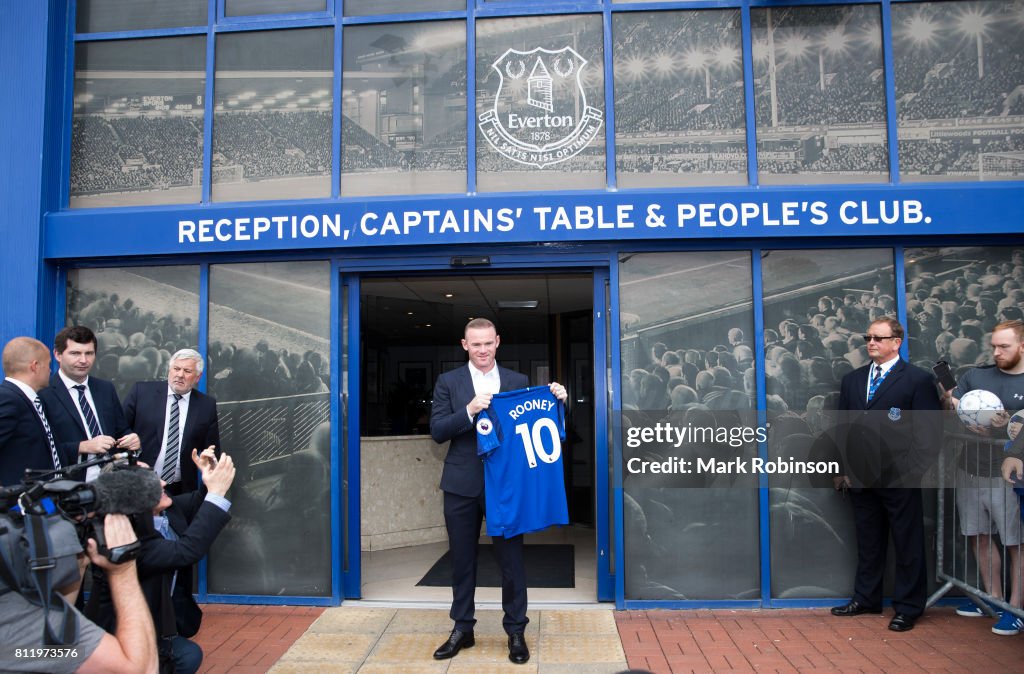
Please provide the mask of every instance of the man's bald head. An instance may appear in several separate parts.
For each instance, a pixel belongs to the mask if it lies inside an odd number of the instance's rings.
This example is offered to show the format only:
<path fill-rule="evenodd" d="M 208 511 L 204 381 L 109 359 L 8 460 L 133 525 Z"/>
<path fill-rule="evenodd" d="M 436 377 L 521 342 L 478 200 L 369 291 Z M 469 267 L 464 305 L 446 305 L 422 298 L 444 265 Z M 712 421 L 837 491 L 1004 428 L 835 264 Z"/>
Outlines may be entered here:
<path fill-rule="evenodd" d="M 2 355 L 2 364 L 5 375 L 23 382 L 27 384 L 37 391 L 46 386 L 49 378 L 50 355 L 48 347 L 40 341 L 30 337 L 15 337 L 5 346 Z"/>

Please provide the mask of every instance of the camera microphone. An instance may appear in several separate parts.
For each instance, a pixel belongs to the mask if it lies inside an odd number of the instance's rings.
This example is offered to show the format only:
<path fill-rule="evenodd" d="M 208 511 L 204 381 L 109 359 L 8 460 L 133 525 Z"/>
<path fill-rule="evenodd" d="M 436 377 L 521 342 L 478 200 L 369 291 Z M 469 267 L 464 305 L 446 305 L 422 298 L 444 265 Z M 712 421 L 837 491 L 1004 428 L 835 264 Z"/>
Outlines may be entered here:
<path fill-rule="evenodd" d="M 111 514 L 121 514 L 130 515 L 147 513 L 151 514 L 161 498 L 163 491 L 159 478 L 154 471 L 143 468 L 129 468 L 102 473 L 92 484 L 97 493 L 97 511 L 100 515 Z"/>

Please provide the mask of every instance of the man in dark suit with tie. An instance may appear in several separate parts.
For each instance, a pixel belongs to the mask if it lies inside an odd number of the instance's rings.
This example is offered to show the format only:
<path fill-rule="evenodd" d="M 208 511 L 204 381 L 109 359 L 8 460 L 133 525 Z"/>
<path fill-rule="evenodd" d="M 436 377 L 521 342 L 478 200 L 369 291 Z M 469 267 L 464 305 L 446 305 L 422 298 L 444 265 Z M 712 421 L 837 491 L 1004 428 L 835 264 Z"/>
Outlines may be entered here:
<path fill-rule="evenodd" d="M 26 469 L 52 470 L 62 468 L 63 464 L 41 401 L 36 393 L 46 386 L 49 378 L 50 354 L 45 344 L 31 337 L 16 337 L 6 344 L 2 353 L 2 366 L 6 376 L 0 387 L 0 486 L 12 486 L 20 483 Z"/>
<path fill-rule="evenodd" d="M 453 598 L 450 615 L 455 624 L 449 638 L 433 654 L 434 659 L 446 659 L 475 644 L 473 636 L 478 543 L 485 506 L 483 461 L 478 457 L 474 417 L 489 406 L 493 394 L 528 387 L 530 382 L 526 376 L 497 365 L 495 358 L 500 339 L 492 322 L 478 317 L 467 324 L 461 344 L 468 355 L 468 365 L 442 374 L 434 387 L 430 426 L 431 435 L 436 443 L 450 442 L 445 459 L 440 486 L 444 493 L 444 514 L 452 563 Z M 511 538 L 493 537 L 492 542 L 502 577 L 503 626 L 509 638 L 509 659 L 516 664 L 525 663 L 530 657 L 524 634 L 527 623 L 527 590 L 523 557 L 523 536 L 519 535 Z M 556 382 L 549 386 L 557 399 L 564 402 L 567 396 L 565 388 Z"/>
<path fill-rule="evenodd" d="M 933 375 L 898 358 L 904 332 L 900 322 L 887 316 L 871 323 L 864 337 L 871 363 L 842 377 L 836 442 L 841 454 L 843 474 L 835 478 L 835 489 L 848 490 L 854 513 L 858 553 L 854 595 L 848 604 L 831 609 L 835 616 L 853 616 L 865 613 L 881 613 L 886 552 L 891 532 L 896 558 L 892 605 L 896 613 L 888 625 L 894 631 L 910 631 L 925 608 L 927 583 L 921 480 L 940 449 L 942 429 L 941 405 Z"/>
<path fill-rule="evenodd" d="M 69 464 L 94 458 L 115 448 L 133 450 L 140 449 L 140 439 L 127 424 L 121 404 L 114 386 L 111 382 L 89 376 L 96 361 L 97 340 L 92 330 L 84 326 L 69 326 L 60 331 L 54 339 L 54 354 L 60 369 L 50 377 L 49 386 L 40 393 L 62 460 Z"/>
<path fill-rule="evenodd" d="M 237 472 L 230 457 L 226 453 L 216 460 L 213 449 L 207 449 L 200 455 L 192 449 L 191 462 L 202 471 L 204 488 L 171 497 L 163 493 L 152 514 L 133 515 L 131 520 L 142 545 L 136 561 L 140 584 L 154 621 L 161 660 L 173 662 L 175 674 L 192 674 L 200 668 L 203 657 L 202 649 L 190 639 L 200 628 L 203 613 L 192 596 L 192 568 L 209 550 L 216 538 L 230 520 L 230 501 L 225 497 Z M 101 571 L 94 571 L 93 591 L 83 613 L 107 631 L 115 631 L 117 623 L 106 574 Z"/>
<path fill-rule="evenodd" d="M 192 449 L 219 449 L 220 442 L 216 400 L 193 388 L 202 377 L 204 362 L 201 355 L 192 349 L 182 349 L 173 354 L 170 361 L 167 382 L 138 382 L 130 391 L 124 402 L 124 411 L 127 422 L 138 434 L 141 440 L 140 460 L 151 466 L 168 484 L 167 491 L 173 495 L 194 490 L 198 485 L 198 473 L 187 457 Z"/>

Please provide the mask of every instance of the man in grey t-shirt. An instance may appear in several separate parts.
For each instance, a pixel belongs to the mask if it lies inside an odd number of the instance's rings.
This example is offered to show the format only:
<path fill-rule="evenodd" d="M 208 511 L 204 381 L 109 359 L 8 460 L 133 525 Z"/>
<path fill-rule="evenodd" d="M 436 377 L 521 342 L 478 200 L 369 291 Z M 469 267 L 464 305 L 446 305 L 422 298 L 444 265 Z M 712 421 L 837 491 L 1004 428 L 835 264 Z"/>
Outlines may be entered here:
<path fill-rule="evenodd" d="M 45 609 L 32 603 L 12 589 L 0 595 L 0 672 L 43 672 L 47 674 L 60 674 L 72 672 L 106 674 L 119 671 L 155 672 L 158 666 L 155 632 L 149 610 L 139 584 L 135 560 L 115 565 L 99 553 L 94 539 L 88 539 L 88 559 L 107 572 L 116 611 L 120 619 L 115 635 L 107 633 L 72 608 L 81 583 L 75 583 L 61 595 L 78 618 L 79 631 L 77 643 L 64 646 L 46 646 L 42 643 Z M 113 548 L 134 542 L 137 538 L 127 517 L 123 515 L 105 515 L 104 528 L 108 547 Z M 48 618 L 52 627 L 59 630 L 61 618 L 57 611 L 51 611 Z"/>
<path fill-rule="evenodd" d="M 970 428 L 980 435 L 992 438 L 993 442 L 968 442 L 957 471 L 957 505 L 962 533 L 970 539 L 985 591 L 999 599 L 1003 599 L 1002 574 L 1002 558 L 993 540 L 993 525 L 1006 552 L 1008 568 L 1007 573 L 1011 579 L 1010 605 L 1019 608 L 1024 600 L 1024 570 L 1021 566 L 1022 529 L 1017 497 L 1012 488 L 1001 477 L 1002 447 L 1006 439 L 1006 425 L 1011 415 L 1024 407 L 1024 321 L 1004 321 L 994 326 L 991 336 L 994 365 L 974 368 L 962 375 L 958 384 L 950 393 L 951 404 L 956 410 L 962 397 L 970 390 L 987 390 L 999 397 L 1005 410 L 997 415 L 990 428 Z M 1006 611 L 991 630 L 1000 635 L 1017 635 L 1024 627 L 1024 621 Z M 984 615 L 976 605 L 968 603 L 956 610 L 959 615 L 977 617 Z"/>

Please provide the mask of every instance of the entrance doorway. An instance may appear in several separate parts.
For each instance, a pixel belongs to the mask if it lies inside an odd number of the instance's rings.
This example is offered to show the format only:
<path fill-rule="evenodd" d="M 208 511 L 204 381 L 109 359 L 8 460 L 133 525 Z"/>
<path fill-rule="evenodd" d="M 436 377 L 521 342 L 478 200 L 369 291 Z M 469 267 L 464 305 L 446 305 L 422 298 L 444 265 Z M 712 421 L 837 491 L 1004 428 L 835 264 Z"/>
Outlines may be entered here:
<path fill-rule="evenodd" d="M 594 396 L 594 276 L 589 271 L 570 273 L 487 273 L 393 276 L 362 276 L 359 280 L 359 410 L 359 417 L 360 545 L 360 597 L 365 600 L 429 602 L 450 602 L 450 586 L 438 570 L 443 568 L 447 542 L 439 481 L 447 447 L 435 444 L 428 434 L 433 383 L 442 372 L 466 366 L 466 355 L 459 342 L 469 319 L 483 316 L 495 322 L 501 340 L 496 359 L 502 366 L 527 374 L 532 386 L 558 381 L 567 386 L 569 401 L 563 456 L 571 525 L 526 536 L 530 602 L 594 602 L 597 598 Z M 481 555 L 481 581 L 477 601 L 500 602 L 500 587 L 484 586 L 484 565 L 491 561 L 487 552 Z M 531 556 L 547 561 L 557 556 L 563 568 L 549 570 L 538 563 L 531 574 Z"/>

